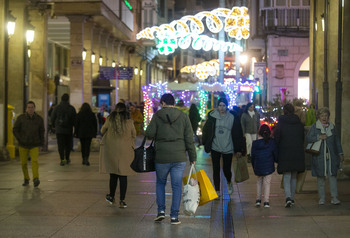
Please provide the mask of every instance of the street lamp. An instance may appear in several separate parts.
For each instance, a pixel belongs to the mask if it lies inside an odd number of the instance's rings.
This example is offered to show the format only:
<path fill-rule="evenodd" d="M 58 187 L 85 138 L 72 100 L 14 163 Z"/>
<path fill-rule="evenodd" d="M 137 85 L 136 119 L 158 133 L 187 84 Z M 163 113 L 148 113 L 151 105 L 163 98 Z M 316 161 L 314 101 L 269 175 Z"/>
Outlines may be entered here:
<path fill-rule="evenodd" d="M 99 58 L 99 65 L 102 66 L 103 62 L 103 57 L 101 55 Z"/>
<path fill-rule="evenodd" d="M 29 23 L 28 23 L 27 27 L 26 36 L 27 45 L 29 46 L 33 41 L 34 39 L 34 33 L 35 27 Z"/>
<path fill-rule="evenodd" d="M 112 67 L 115 68 L 116 64 L 116 63 L 113 59 L 112 63 Z"/>
<path fill-rule="evenodd" d="M 138 73 L 138 69 L 139 68 L 135 67 L 134 72 L 135 75 L 139 74 Z"/>
<path fill-rule="evenodd" d="M 87 50 L 84 48 L 83 47 L 82 56 L 83 61 L 85 61 L 86 60 Z"/>
<path fill-rule="evenodd" d="M 11 11 L 9 11 L 8 14 L 8 20 L 7 25 L 8 35 L 9 39 L 14 33 L 15 29 L 15 26 L 16 22 L 15 24 L 16 19 L 11 13 Z"/>
<path fill-rule="evenodd" d="M 31 43 L 34 41 L 34 37 L 35 31 L 34 33 L 35 27 L 29 23 L 27 25 L 26 35 L 27 47 L 27 54 L 29 59 L 31 56 L 31 51 L 30 47 Z"/>
<path fill-rule="evenodd" d="M 140 76 L 142 76 L 143 72 L 142 68 L 140 71 Z"/>
<path fill-rule="evenodd" d="M 95 63 L 95 54 L 92 50 L 91 59 L 91 63 Z"/>

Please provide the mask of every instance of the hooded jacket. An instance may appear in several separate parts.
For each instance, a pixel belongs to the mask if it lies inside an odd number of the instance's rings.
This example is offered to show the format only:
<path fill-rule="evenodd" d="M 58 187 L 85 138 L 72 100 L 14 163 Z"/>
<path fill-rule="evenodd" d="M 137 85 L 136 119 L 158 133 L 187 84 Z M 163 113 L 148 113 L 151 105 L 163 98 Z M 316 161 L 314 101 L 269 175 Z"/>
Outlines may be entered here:
<path fill-rule="evenodd" d="M 157 111 L 153 116 L 151 121 L 147 127 L 145 135 L 147 138 L 155 140 L 155 146 L 156 154 L 155 163 L 163 163 L 186 162 L 187 158 L 186 151 L 188 151 L 189 161 L 196 161 L 196 152 L 193 139 L 193 132 L 191 124 L 188 116 L 183 112 L 176 108 L 172 107 L 163 107 L 162 109 Z"/>
<path fill-rule="evenodd" d="M 209 153 L 210 152 L 212 148 L 212 144 L 215 136 L 216 122 L 216 118 L 212 116 L 213 111 L 212 111 L 208 113 L 208 119 L 205 124 L 203 128 L 203 133 L 202 142 L 204 146 L 205 152 Z M 242 129 L 239 117 L 238 115 L 231 112 L 230 113 L 234 115 L 234 119 L 232 128 L 231 133 L 233 144 L 234 149 L 234 153 L 241 152 L 242 152 L 243 148 L 243 136 Z"/>
<path fill-rule="evenodd" d="M 279 174 L 286 172 L 305 172 L 305 165 L 304 142 L 304 127 L 301 122 L 297 115 L 293 114 L 291 115 L 283 115 L 279 117 L 277 126 L 274 131 L 274 137 L 277 144 L 278 150 L 278 165 L 277 170 Z"/>

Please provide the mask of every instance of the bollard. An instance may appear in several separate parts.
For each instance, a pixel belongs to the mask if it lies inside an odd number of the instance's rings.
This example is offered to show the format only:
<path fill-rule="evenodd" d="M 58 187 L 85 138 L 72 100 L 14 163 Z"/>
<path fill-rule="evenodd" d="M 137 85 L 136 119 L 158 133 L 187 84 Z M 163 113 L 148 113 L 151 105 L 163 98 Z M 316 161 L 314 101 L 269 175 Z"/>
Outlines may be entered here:
<path fill-rule="evenodd" d="M 9 157 L 12 159 L 16 158 L 15 157 L 15 147 L 13 143 L 14 139 L 12 138 L 14 137 L 13 134 L 13 113 L 14 107 L 10 105 L 6 105 L 8 106 L 7 127 L 7 143 L 6 147 L 9 153 Z"/>

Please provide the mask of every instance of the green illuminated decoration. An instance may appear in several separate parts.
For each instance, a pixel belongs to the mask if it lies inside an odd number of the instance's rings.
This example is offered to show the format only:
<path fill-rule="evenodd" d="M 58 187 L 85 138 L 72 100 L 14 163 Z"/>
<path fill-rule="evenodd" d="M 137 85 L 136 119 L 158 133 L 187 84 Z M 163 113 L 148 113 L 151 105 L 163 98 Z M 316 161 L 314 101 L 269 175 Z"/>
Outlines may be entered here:
<path fill-rule="evenodd" d="M 125 3 L 127 7 L 129 7 L 130 10 L 132 10 L 132 7 L 128 1 L 124 0 Z"/>

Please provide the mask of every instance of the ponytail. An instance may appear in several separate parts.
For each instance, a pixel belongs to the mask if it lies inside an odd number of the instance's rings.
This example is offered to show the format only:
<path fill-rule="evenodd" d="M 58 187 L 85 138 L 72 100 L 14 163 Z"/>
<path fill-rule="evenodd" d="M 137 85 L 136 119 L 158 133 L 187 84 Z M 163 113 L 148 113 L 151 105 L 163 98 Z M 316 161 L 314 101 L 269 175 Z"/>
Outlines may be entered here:
<path fill-rule="evenodd" d="M 260 126 L 259 130 L 259 134 L 262 138 L 263 137 L 265 144 L 269 144 L 268 143 L 271 137 L 271 131 L 268 125 L 264 124 Z"/>

